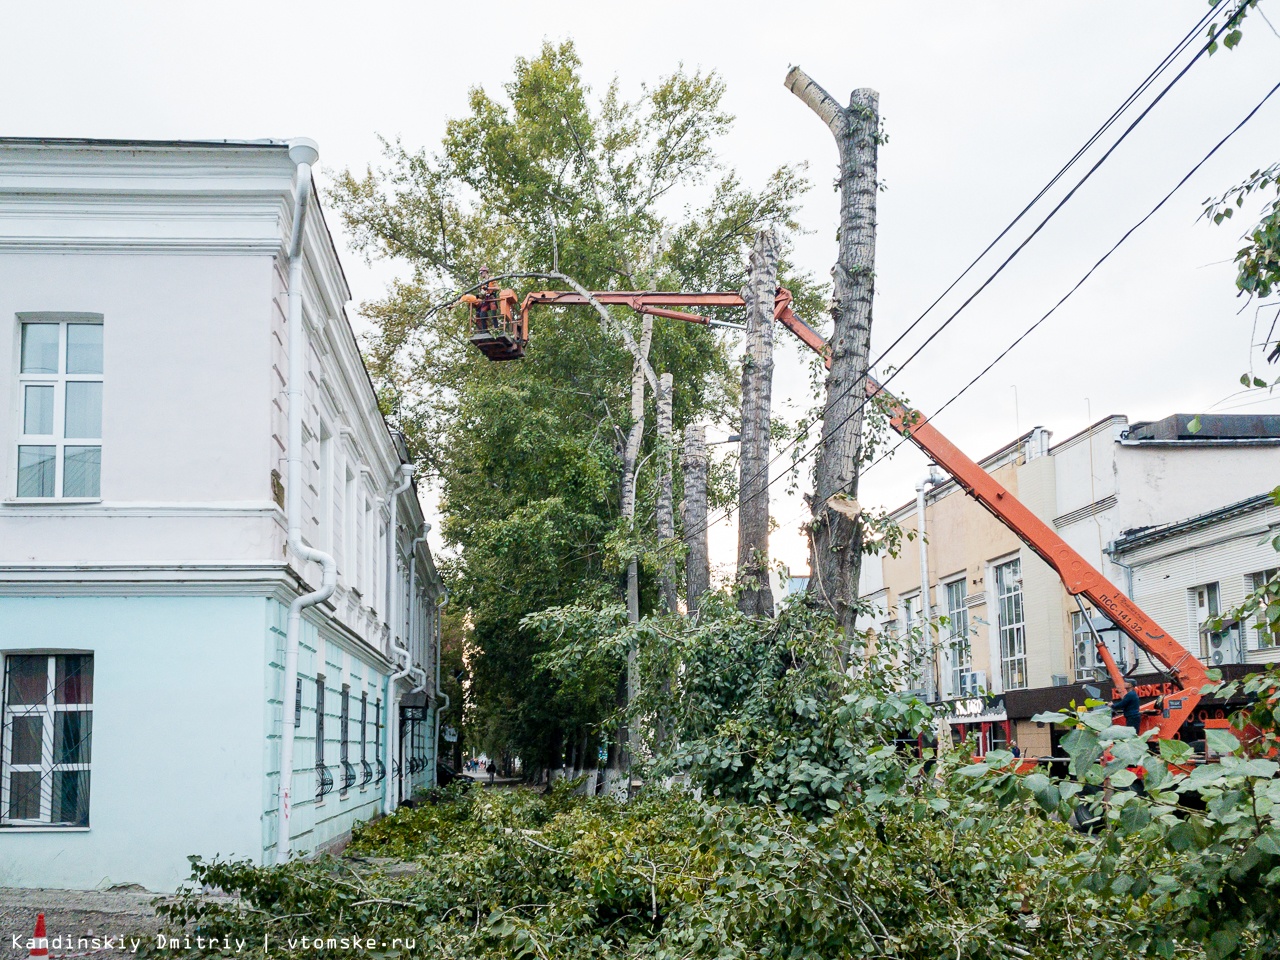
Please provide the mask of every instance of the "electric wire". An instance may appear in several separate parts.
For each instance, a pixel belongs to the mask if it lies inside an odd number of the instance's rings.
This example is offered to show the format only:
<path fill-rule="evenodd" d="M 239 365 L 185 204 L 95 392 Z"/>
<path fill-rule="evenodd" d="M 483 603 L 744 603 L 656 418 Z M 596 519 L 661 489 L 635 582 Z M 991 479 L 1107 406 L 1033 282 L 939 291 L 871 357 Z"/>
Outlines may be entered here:
<path fill-rule="evenodd" d="M 900 364 L 881 382 L 885 388 L 904 369 L 983 292 L 1093 175 L 1137 126 L 1209 49 L 1219 35 L 1233 26 L 1245 8 L 1243 2 L 1238 9 L 1214 35 L 1156 96 L 1108 149 L 1058 202 L 1049 213 L 1019 245 L 1007 256 L 982 284 Z M 768 464 L 750 480 L 757 479 L 806 437 L 818 421 L 814 421 L 802 430 L 771 459 Z M 786 470 L 771 480 L 760 490 L 748 497 L 746 502 L 766 492 L 779 479 L 790 474 L 821 445 L 822 439 L 793 461 Z M 705 522 L 703 527 L 681 538 L 683 542 L 731 516 L 740 504 Z M 834 431 L 861 413 L 873 398 L 867 397 L 860 401 L 854 409 L 830 429 Z M 900 341 L 900 337 L 868 365 L 869 369 L 878 365 L 889 351 Z M 1188 36 L 1194 36 L 1201 26 L 1198 22 Z M 846 389 L 841 398 L 858 387 L 854 384 Z M 1186 37 L 1175 50 L 1185 49 Z M 1164 63 L 1171 62 L 1167 56 Z"/>
<path fill-rule="evenodd" d="M 1243 1 L 1228 19 L 1182 68 L 1129 125 L 1106 151 L 1059 201 L 1024 240 L 1012 251 L 974 292 L 944 321 L 899 365 L 883 380 L 882 387 L 886 386 L 908 365 L 919 356 L 921 352 L 977 298 L 1043 229 L 1076 193 L 1092 176 L 1154 108 L 1186 74 L 1190 69 L 1209 49 L 1219 36 L 1232 27 L 1247 6 Z M 878 365 L 892 349 L 896 347 L 972 270 L 990 251 L 1045 195 L 1065 174 L 1137 100 L 1169 67 L 1186 48 L 1203 27 L 1205 22 L 1216 11 L 1212 9 L 1201 18 L 1148 75 L 1084 144 L 1000 233 L 930 305 L 871 363 L 870 368 Z M 779 480 L 789 475 L 822 446 L 821 438 L 787 466 L 786 470 L 770 480 L 765 487 L 753 494 L 748 499 L 764 494 Z M 720 522 L 731 517 L 742 503 L 726 509 L 723 513 L 706 521 L 697 530 L 685 532 L 676 542 L 684 543 Z M 763 473 L 803 440 L 817 423 L 816 420 L 801 431 L 771 459 L 766 466 L 753 480 Z M 933 415 L 940 413 L 987 372 L 1005 354 L 1001 355 Z M 837 429 L 861 412 L 873 398 L 869 397 L 864 399 L 832 429 Z M 1061 305 L 1061 300 L 1051 311 L 1039 320 L 1004 352 L 1011 350 Z M 558 570 L 600 553 L 597 549 L 581 556 L 569 558 L 557 566 Z M 859 473 L 864 474 L 900 446 L 905 440 L 901 441 Z M 1120 243 L 1156 211 L 1154 210 L 1137 225 L 1130 229 Z M 1087 279 L 1087 275 L 1068 293 L 1067 297 Z M 1229 135 L 1211 151 L 1210 156 L 1232 135 Z M 1115 251 L 1114 247 L 1104 256 L 1103 261 Z M 846 390 L 846 394 L 856 388 L 855 384 Z M 1089 270 L 1090 275 L 1102 261 Z"/>
<path fill-rule="evenodd" d="M 1142 226 L 1164 206 L 1174 195 L 1207 161 L 1259 112 L 1266 103 L 1280 88 L 1280 83 L 1276 83 L 1262 98 L 1252 110 L 1206 153 L 1151 210 L 1124 233 L 1047 312 L 1032 324 L 993 359 L 977 374 L 931 415 L 920 422 L 930 422 L 947 409 L 1029 336 L 1067 301 L 1093 274 L 1110 257 Z M 908 438 L 904 437 L 874 460 L 861 472 L 863 476 L 899 448 Z"/>
<path fill-rule="evenodd" d="M 877 363 L 904 340 L 935 308 L 1052 188 L 1101 137 L 1119 118 L 1154 82 L 1185 49 L 1216 12 L 1211 8 L 1189 31 L 1076 152 L 1001 231 L 942 292 L 937 298 L 882 351 Z"/>

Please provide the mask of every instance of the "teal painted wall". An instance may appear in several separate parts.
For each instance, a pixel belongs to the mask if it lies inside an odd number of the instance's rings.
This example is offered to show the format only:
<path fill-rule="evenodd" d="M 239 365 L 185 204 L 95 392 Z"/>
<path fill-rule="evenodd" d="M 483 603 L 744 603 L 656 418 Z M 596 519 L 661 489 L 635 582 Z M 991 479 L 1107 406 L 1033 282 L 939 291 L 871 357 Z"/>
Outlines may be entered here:
<path fill-rule="evenodd" d="M 201 597 L 0 598 L 0 653 L 34 650 L 88 651 L 94 653 L 94 706 L 89 830 L 85 831 L 0 829 L 0 885 L 90 888 L 119 883 L 138 883 L 153 891 L 173 890 L 189 873 L 188 855 L 258 858 L 261 849 L 258 811 L 263 771 L 260 748 L 264 709 L 261 660 L 264 599 Z"/>
<path fill-rule="evenodd" d="M 292 824 L 292 849 L 295 855 L 306 854 L 342 838 L 357 823 L 375 818 L 380 812 L 384 784 L 376 782 L 375 741 L 386 744 L 386 705 L 381 710 L 381 736 L 375 737 L 374 727 L 377 702 L 385 696 L 386 672 L 378 666 L 372 652 L 344 644 L 304 618 L 299 644 L 298 676 L 302 678 L 302 712 L 295 732 Z M 273 861 L 277 835 L 277 797 L 280 755 L 280 725 L 283 714 L 282 694 L 284 646 L 288 607 L 272 599 L 266 608 L 266 650 L 268 702 L 262 734 L 264 779 L 261 795 L 262 846 L 268 862 Z M 317 672 L 325 676 L 325 763 L 335 784 L 323 798 L 317 798 L 316 737 Z M 349 686 L 349 710 L 347 724 L 348 757 L 356 773 L 356 784 L 343 791 L 341 708 L 343 684 Z M 365 753 L 374 768 L 375 780 L 362 786 L 360 708 L 362 691 L 368 693 L 368 709 L 364 731 Z"/>
<path fill-rule="evenodd" d="M 188 855 L 273 861 L 275 844 L 286 605 L 261 597 L 51 597 L 0 599 L 0 652 L 79 651 L 94 653 L 94 713 L 89 830 L 0 828 L 0 885 L 86 889 L 120 883 L 138 883 L 152 891 L 172 891 L 189 876 Z M 304 855 L 343 837 L 356 823 L 378 816 L 385 783 L 360 784 L 360 693 L 367 690 L 366 755 L 373 762 L 375 704 L 383 699 L 381 743 L 386 747 L 386 673 L 375 655 L 304 619 L 299 652 L 299 675 L 303 680 L 303 708 L 295 742 L 293 855 Z M 316 801 L 316 671 L 325 675 L 325 760 L 335 781 L 333 791 Z M 350 685 L 348 748 L 357 784 L 342 791 L 341 703 L 343 683 Z M 431 771 L 425 770 L 414 780 L 425 783 Z"/>

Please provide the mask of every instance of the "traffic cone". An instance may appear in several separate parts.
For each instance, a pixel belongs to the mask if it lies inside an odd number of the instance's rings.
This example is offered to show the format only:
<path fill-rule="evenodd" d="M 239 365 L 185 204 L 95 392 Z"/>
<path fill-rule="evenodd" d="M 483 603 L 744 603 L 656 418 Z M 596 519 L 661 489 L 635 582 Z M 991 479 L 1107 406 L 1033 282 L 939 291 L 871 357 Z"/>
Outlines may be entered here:
<path fill-rule="evenodd" d="M 34 934 L 34 942 L 35 944 L 29 953 L 29 957 L 48 957 L 49 953 L 48 948 L 48 941 L 44 913 L 39 913 L 37 919 Z"/>

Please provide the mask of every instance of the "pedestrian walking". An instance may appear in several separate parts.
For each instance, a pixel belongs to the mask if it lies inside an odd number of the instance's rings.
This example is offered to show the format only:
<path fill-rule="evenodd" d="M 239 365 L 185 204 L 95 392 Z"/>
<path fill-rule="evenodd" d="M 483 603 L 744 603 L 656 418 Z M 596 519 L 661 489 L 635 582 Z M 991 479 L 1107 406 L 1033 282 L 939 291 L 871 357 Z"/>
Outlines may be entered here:
<path fill-rule="evenodd" d="M 492 784 L 495 780 L 497 768 L 495 761 L 490 759 L 486 767 L 489 777 L 489 782 Z"/>

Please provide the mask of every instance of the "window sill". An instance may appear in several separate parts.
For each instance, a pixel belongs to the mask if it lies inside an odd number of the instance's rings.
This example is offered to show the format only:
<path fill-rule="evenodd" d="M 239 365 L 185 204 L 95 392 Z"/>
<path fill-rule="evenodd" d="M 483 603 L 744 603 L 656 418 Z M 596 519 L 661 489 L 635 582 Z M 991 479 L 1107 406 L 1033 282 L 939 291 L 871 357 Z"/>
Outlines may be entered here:
<path fill-rule="evenodd" d="M 103 502 L 102 498 L 8 498 L 0 502 L 6 506 L 31 506 L 35 505 L 52 506 L 98 504 Z"/>
<path fill-rule="evenodd" d="M 87 826 L 57 825 L 42 825 L 0 824 L 0 833 L 38 833 L 55 832 L 59 833 L 76 832 L 88 833 L 92 828 Z"/>

